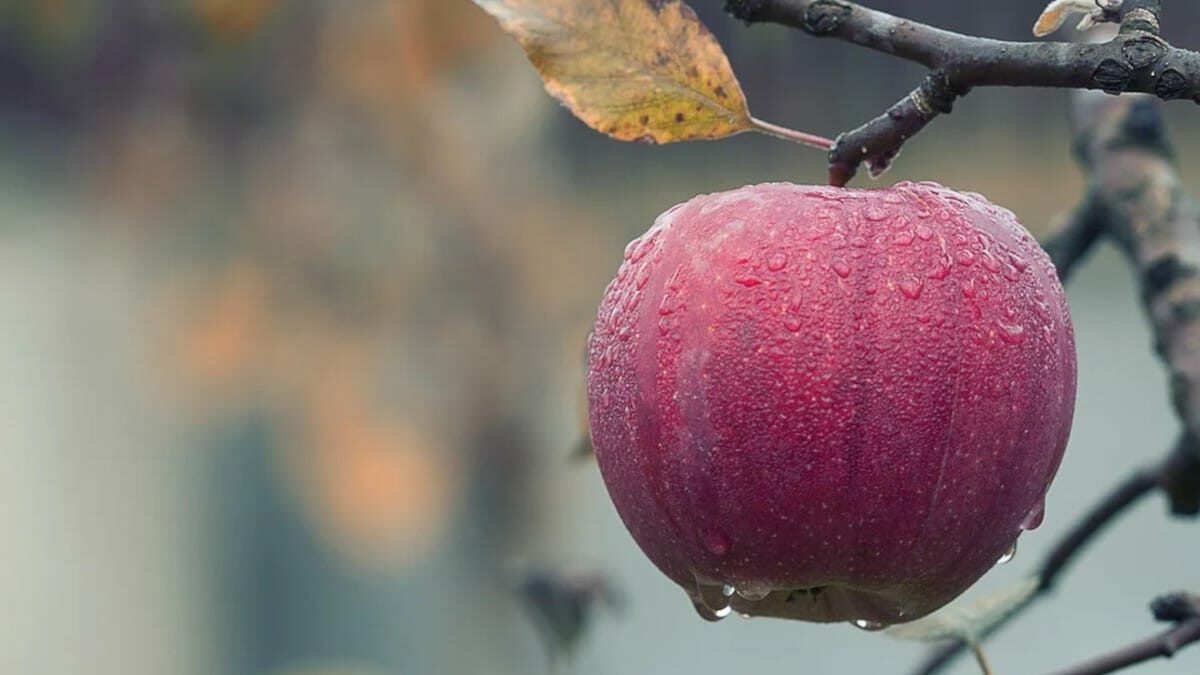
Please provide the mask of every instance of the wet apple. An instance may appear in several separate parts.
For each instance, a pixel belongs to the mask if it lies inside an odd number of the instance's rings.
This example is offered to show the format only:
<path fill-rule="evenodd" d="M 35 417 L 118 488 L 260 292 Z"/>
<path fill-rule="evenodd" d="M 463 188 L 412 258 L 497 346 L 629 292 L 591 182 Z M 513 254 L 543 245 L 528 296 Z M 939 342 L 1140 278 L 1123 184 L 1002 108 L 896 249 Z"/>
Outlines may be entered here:
<path fill-rule="evenodd" d="M 863 191 L 779 183 L 699 196 L 662 214 L 647 233 L 630 244 L 616 278 L 607 288 L 589 345 L 589 427 L 602 475 L 620 517 L 651 562 L 687 591 L 703 617 L 715 620 L 731 612 L 877 627 L 922 617 L 958 596 L 1012 549 L 1019 534 L 1040 524 L 1047 490 L 1061 460 L 1071 426 L 1076 384 L 1075 340 L 1065 298 L 1050 260 L 1010 212 L 976 196 L 924 182 Z"/>

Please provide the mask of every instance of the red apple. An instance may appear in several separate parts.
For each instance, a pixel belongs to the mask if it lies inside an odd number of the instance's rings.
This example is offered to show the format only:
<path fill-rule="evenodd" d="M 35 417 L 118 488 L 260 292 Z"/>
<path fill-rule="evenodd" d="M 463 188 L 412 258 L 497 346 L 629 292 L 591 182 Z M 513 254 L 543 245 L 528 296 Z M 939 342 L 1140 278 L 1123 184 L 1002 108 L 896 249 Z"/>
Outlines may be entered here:
<path fill-rule="evenodd" d="M 929 183 L 904 183 L 875 191 L 769 183 L 694 198 L 663 213 L 647 233 L 630 244 L 616 279 L 608 286 L 589 345 L 588 401 L 591 436 L 606 486 L 621 518 L 650 561 L 688 592 L 706 619 L 740 613 L 874 627 L 921 618 L 955 598 L 1012 549 L 1020 532 L 1039 525 L 1047 489 L 1061 460 L 1071 424 L 1077 380 L 1073 330 L 1062 289 L 1050 260 L 1012 214 L 982 198 Z"/>

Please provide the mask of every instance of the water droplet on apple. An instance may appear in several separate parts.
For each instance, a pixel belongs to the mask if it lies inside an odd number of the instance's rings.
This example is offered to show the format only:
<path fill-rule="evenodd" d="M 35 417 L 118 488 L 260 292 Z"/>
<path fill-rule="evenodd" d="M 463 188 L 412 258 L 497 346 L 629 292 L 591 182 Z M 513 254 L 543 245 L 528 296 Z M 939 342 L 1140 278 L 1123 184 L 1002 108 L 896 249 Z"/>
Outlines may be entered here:
<path fill-rule="evenodd" d="M 930 240 L 933 236 L 933 230 L 925 225 L 922 224 L 917 226 L 915 232 L 917 237 L 924 241 Z"/>
<path fill-rule="evenodd" d="M 887 219 L 888 215 L 885 211 L 877 207 L 872 206 L 867 208 L 863 213 L 865 219 L 872 222 L 881 222 Z"/>
<path fill-rule="evenodd" d="M 777 252 L 770 256 L 767 261 L 767 267 L 769 271 L 776 272 L 782 270 L 787 266 L 788 261 L 785 254 Z"/>
<path fill-rule="evenodd" d="M 647 236 L 634 239 L 626 249 L 625 254 L 628 261 L 632 263 L 637 263 L 656 247 L 658 236 L 658 231 L 654 230 Z"/>
<path fill-rule="evenodd" d="M 1012 544 L 1001 556 L 997 561 L 997 564 L 1005 564 L 1014 559 L 1017 551 L 1017 543 L 1015 540 Z"/>
<path fill-rule="evenodd" d="M 899 285 L 903 295 L 910 299 L 916 299 L 920 297 L 923 287 L 923 282 L 915 278 L 909 278 L 901 281 Z"/>
<path fill-rule="evenodd" d="M 842 278 L 848 278 L 851 273 L 851 268 L 847 263 L 840 261 L 833 263 L 832 268 L 837 275 Z"/>
<path fill-rule="evenodd" d="M 757 602 L 767 597 L 772 590 L 769 586 L 747 585 L 743 585 L 736 589 L 737 595 L 746 600 L 752 602 Z"/>
<path fill-rule="evenodd" d="M 629 261 L 633 258 L 633 253 L 640 243 L 640 236 L 639 238 L 635 238 L 628 243 L 623 252 L 623 258 L 625 261 Z"/>
<path fill-rule="evenodd" d="M 660 334 L 667 337 L 677 330 L 679 323 L 677 317 L 669 315 L 660 317 L 659 324 Z"/>
<path fill-rule="evenodd" d="M 733 587 L 727 584 L 716 584 L 705 582 L 697 575 L 695 591 L 691 596 L 694 606 L 702 618 L 709 621 L 717 621 L 731 615 L 730 599 L 734 593 Z"/>
<path fill-rule="evenodd" d="M 705 532 L 702 537 L 705 548 L 714 555 L 719 556 L 723 556 L 728 553 L 730 546 L 728 537 L 721 531 L 717 529 L 712 529 Z"/>
<path fill-rule="evenodd" d="M 705 605 L 702 600 L 693 599 L 693 605 L 698 615 L 706 621 L 713 622 L 717 622 L 727 617 L 732 611 L 730 607 L 714 610 Z"/>
<path fill-rule="evenodd" d="M 1024 327 L 1019 324 L 1010 324 L 1003 321 L 997 321 L 997 325 L 1000 337 L 1006 342 L 1010 344 L 1020 344 L 1024 339 L 1024 335 L 1025 331 Z"/>
<path fill-rule="evenodd" d="M 1026 515 L 1020 526 L 1022 530 L 1030 531 L 1039 527 L 1044 520 L 1045 510 L 1045 504 L 1044 499 L 1039 501 L 1037 505 Z"/>
<path fill-rule="evenodd" d="M 787 330 L 791 332 L 798 332 L 802 327 L 802 322 L 800 318 L 790 314 L 784 317 L 784 325 Z"/>

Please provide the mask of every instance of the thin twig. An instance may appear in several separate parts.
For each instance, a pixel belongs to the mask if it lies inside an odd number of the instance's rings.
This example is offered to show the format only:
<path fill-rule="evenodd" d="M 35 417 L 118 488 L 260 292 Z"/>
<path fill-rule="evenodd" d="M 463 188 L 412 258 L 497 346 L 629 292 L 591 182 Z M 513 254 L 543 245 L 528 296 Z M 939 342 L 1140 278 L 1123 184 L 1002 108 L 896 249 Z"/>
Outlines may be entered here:
<path fill-rule="evenodd" d="M 1161 621 L 1173 621 L 1176 625 L 1170 630 L 1139 641 L 1066 669 L 1057 671 L 1052 675 L 1102 675 L 1157 658 L 1170 658 L 1180 649 L 1192 643 L 1200 642 L 1200 600 L 1197 596 L 1180 593 L 1158 598 L 1152 605 L 1156 617 Z"/>
<path fill-rule="evenodd" d="M 1060 281 L 1065 285 L 1075 267 L 1090 251 L 1102 233 L 1101 225 L 1095 214 L 1090 200 L 1085 200 L 1082 204 L 1060 218 L 1052 228 L 1053 234 L 1041 244 L 1056 267 Z"/>
<path fill-rule="evenodd" d="M 979 86 L 1007 86 L 1094 89 L 1109 93 L 1144 92 L 1162 99 L 1200 99 L 1200 52 L 1174 47 L 1158 36 L 1161 10 L 1158 0 L 1126 0 L 1116 17 L 1122 24 L 1120 33 L 1105 44 L 1002 41 L 952 32 L 840 0 L 726 0 L 726 10 L 746 23 L 769 22 L 795 27 L 817 37 L 831 37 L 919 63 L 931 71 L 923 83 L 879 117 L 839 136 L 830 153 L 830 183 L 844 185 L 864 162 L 875 174 L 887 168 L 905 142 L 939 115 L 950 112 L 954 100 Z"/>

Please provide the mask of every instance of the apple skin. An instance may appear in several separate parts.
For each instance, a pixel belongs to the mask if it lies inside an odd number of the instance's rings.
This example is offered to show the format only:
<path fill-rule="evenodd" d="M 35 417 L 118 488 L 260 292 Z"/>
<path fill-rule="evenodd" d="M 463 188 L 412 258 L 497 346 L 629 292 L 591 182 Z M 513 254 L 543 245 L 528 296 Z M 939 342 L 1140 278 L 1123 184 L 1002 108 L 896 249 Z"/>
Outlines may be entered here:
<path fill-rule="evenodd" d="M 1039 525 L 1047 490 L 1063 456 L 1072 420 L 1076 385 L 1075 341 L 1064 294 L 1050 259 L 1010 212 L 977 195 L 959 193 L 935 184 L 906 182 L 887 189 L 861 190 L 774 183 L 697 197 L 662 214 L 646 234 L 630 243 L 616 278 L 608 285 L 589 344 L 588 396 L 590 433 L 603 479 L 619 515 L 648 558 L 690 595 L 703 617 L 715 620 L 732 612 L 820 622 L 849 621 L 867 629 L 913 620 L 936 610 L 966 590 L 1013 547 L 1020 532 Z"/>

